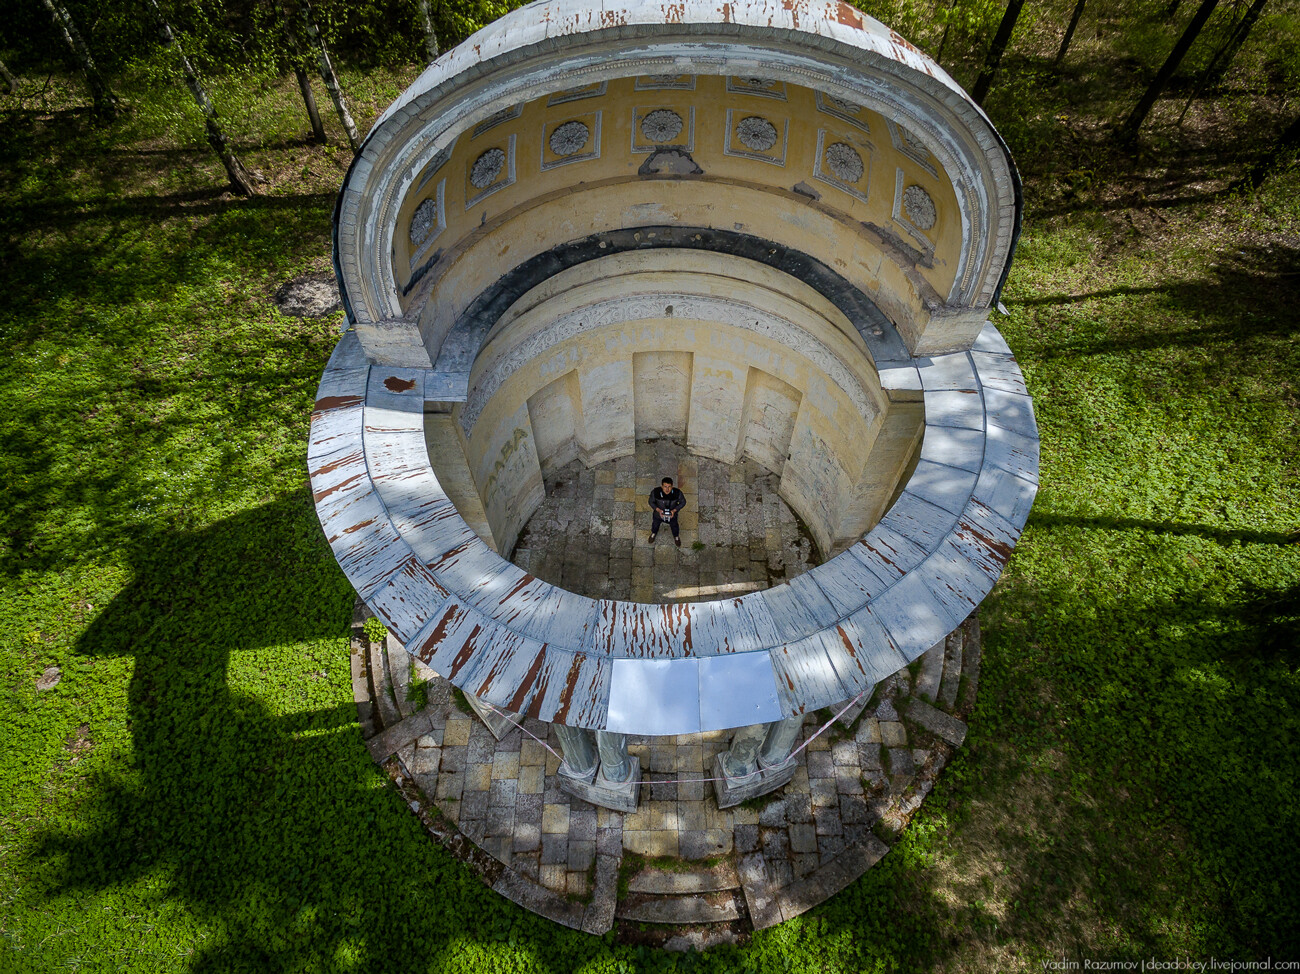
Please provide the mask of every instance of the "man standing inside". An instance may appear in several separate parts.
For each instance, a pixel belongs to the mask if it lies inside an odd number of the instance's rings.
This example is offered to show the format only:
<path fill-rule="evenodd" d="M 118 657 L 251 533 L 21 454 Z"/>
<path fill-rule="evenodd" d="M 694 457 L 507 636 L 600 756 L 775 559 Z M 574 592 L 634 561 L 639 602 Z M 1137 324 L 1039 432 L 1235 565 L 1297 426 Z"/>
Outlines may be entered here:
<path fill-rule="evenodd" d="M 648 541 L 653 544 L 661 524 L 667 522 L 671 530 L 676 546 L 681 546 L 677 513 L 685 506 L 686 501 L 683 492 L 675 487 L 671 478 L 664 478 L 660 487 L 653 489 L 649 496 L 649 504 L 652 511 L 652 527 Z"/>

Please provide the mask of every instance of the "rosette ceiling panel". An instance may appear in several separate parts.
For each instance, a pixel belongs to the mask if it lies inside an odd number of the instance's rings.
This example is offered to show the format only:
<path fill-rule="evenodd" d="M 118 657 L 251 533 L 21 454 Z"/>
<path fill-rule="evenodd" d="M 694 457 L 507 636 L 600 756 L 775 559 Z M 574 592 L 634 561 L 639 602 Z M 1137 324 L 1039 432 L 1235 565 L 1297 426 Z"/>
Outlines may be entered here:
<path fill-rule="evenodd" d="M 340 564 L 360 594 L 412 654 L 491 705 L 552 722 L 640 734 L 674 734 L 768 722 L 851 698 L 919 656 L 965 618 L 990 590 L 1012 552 L 1037 488 L 1038 442 L 1031 401 L 1012 353 L 987 319 L 1008 270 L 1020 221 L 1019 181 L 1004 144 L 982 112 L 935 63 L 887 28 L 843 3 L 607 4 L 536 2 L 515 10 L 436 61 L 375 124 L 344 182 L 335 215 L 335 261 L 349 326 L 324 374 L 311 426 L 310 471 L 319 517 Z M 691 452 L 733 463 L 746 456 L 781 474 L 781 493 L 807 524 L 827 560 L 805 576 L 738 598 L 665 605 L 583 598 L 532 576 L 502 558 L 541 499 L 546 472 L 576 458 L 592 464 L 627 454 L 645 436 L 680 436 Z M 433 469 L 428 447 L 433 423 L 453 431 L 463 470 Z"/>

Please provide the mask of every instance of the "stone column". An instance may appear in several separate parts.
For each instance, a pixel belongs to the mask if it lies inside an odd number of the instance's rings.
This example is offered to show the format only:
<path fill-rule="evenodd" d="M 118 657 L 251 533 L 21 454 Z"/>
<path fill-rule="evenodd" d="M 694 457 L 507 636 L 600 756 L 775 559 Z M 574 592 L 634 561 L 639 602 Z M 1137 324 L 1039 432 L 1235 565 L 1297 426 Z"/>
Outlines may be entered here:
<path fill-rule="evenodd" d="M 765 772 L 772 771 L 783 767 L 790 758 L 791 752 L 800 734 L 804 720 L 804 715 L 797 715 L 768 725 L 767 734 L 758 757 L 759 766 Z"/>
<path fill-rule="evenodd" d="M 627 747 L 627 735 L 602 730 L 595 733 L 600 762 L 600 775 L 611 782 L 623 782 L 628 779 L 631 769 Z"/>
<path fill-rule="evenodd" d="M 592 731 L 558 724 L 553 724 L 554 729 L 564 755 L 564 760 L 560 767 L 560 774 L 564 776 L 589 781 L 594 777 L 597 764 L 597 757 Z"/>
<path fill-rule="evenodd" d="M 595 805 L 623 812 L 635 812 L 641 785 L 639 759 L 628 755 L 626 735 L 604 731 L 595 732 L 557 725 L 553 725 L 564 749 L 565 761 L 560 770 L 559 789 L 565 793 Z"/>
<path fill-rule="evenodd" d="M 713 761 L 714 788 L 719 808 L 731 807 L 747 799 L 774 791 L 786 785 L 793 777 L 798 764 L 789 756 L 803 724 L 802 715 L 769 724 L 750 725 L 736 731 L 728 751 L 718 754 Z"/>
<path fill-rule="evenodd" d="M 727 778 L 741 780 L 750 778 L 759 771 L 759 752 L 764 743 L 768 724 L 756 724 L 738 729 L 733 736 L 729 749 L 721 757 L 721 766 Z"/>

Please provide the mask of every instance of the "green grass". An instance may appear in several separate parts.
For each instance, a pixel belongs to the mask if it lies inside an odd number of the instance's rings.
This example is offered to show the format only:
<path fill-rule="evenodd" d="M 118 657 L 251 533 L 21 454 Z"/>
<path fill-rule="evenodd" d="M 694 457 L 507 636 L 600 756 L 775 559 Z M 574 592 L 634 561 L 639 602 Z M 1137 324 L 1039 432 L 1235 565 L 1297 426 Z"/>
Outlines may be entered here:
<path fill-rule="evenodd" d="M 104 135 L 64 102 L 7 107 L 0 151 L 0 276 L 8 298 L 0 310 L 4 506 L 0 510 L 0 736 L 0 971 L 463 971 L 486 972 L 1030 970 L 1055 957 L 1294 957 L 1300 911 L 1296 765 L 1300 574 L 1295 284 L 1300 266 L 1300 179 L 1284 173 L 1256 200 L 1204 193 L 1157 209 L 1125 204 L 1119 177 L 1062 178 L 1092 167 L 1087 145 L 1062 161 L 1040 153 L 1057 121 L 1000 117 L 1027 174 L 1027 227 L 1000 321 L 1033 392 L 1043 440 L 1042 491 L 1010 567 L 983 609 L 984 665 L 970 736 L 895 849 L 862 879 L 811 914 L 702 957 L 659 954 L 558 928 L 499 898 L 427 836 L 361 743 L 351 699 L 347 644 L 353 594 L 320 534 L 304 476 L 308 409 L 340 322 L 281 318 L 267 300 L 284 279 L 326 265 L 331 208 L 346 154 L 306 145 L 286 87 L 256 90 L 267 127 L 245 137 L 244 157 L 269 178 L 259 199 L 233 200 L 184 119 L 164 123 L 143 110 Z M 353 78 L 370 117 L 406 75 Z M 64 674 L 58 687 L 38 694 L 34 681 L 51 664 Z"/>

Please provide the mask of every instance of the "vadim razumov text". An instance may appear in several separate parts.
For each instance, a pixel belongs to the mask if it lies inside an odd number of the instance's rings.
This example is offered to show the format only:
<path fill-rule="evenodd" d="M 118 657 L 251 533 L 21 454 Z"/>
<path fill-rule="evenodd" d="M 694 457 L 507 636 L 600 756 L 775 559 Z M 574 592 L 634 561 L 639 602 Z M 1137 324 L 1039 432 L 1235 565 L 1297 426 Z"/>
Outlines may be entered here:
<path fill-rule="evenodd" d="M 1254 961 L 1242 961 L 1212 958 L 1204 960 L 1178 959 L 1165 960 L 1154 958 L 1139 960 L 1095 960 L 1086 958 L 1078 960 L 1063 959 L 1042 961 L 1043 971 L 1077 971 L 1146 972 L 1227 972 L 1250 971 L 1300 971 L 1300 961 L 1280 961 L 1270 958 Z"/>

